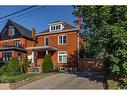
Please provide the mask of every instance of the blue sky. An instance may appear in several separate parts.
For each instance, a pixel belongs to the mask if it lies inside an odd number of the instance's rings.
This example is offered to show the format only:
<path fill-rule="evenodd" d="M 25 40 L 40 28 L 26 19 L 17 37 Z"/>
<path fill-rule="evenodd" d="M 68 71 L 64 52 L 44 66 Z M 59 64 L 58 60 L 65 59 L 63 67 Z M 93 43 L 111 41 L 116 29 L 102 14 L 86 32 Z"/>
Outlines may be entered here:
<path fill-rule="evenodd" d="M 13 17 L 15 17 L 22 14 L 26 14 L 23 16 L 18 18 L 12 19 L 12 20 L 22 25 L 31 30 L 33 26 L 34 26 L 37 31 L 37 33 L 41 32 L 46 29 L 48 28 L 48 24 L 51 22 L 59 20 L 62 21 L 66 22 L 73 25 L 74 26 L 75 26 L 73 22 L 75 19 L 76 21 L 76 16 L 75 18 L 72 14 L 73 10 L 73 7 L 71 6 L 37 6 L 32 9 L 22 12 L 13 16 L 8 17 L 4 19 L 0 19 L 0 31 L 1 31 L 6 23 L 7 18 L 8 19 L 11 19 Z M 9 14 L 23 9 L 28 7 L 30 6 L 0 6 L 0 17 L 4 16 Z M 28 12 L 36 9 L 40 8 L 39 10 L 32 12 L 34 13 L 30 13 Z"/>

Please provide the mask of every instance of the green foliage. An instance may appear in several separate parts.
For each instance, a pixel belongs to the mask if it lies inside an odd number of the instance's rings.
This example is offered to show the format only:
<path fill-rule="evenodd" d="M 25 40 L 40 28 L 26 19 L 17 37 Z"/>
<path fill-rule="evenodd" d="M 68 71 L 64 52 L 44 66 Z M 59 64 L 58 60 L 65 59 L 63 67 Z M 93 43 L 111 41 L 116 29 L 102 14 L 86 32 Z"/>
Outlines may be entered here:
<path fill-rule="evenodd" d="M 108 83 L 108 89 L 120 89 L 118 82 L 111 80 L 109 80 Z"/>
<path fill-rule="evenodd" d="M 78 15 L 80 15 L 83 20 L 83 24 L 82 28 L 87 39 L 90 47 L 94 47 L 92 48 L 96 50 L 96 53 L 97 57 L 106 59 L 107 64 L 106 62 L 108 69 L 109 67 L 110 74 L 121 77 L 127 74 L 127 6 L 77 6 L 74 11 L 73 14 L 77 16 Z"/>
<path fill-rule="evenodd" d="M 22 74 L 11 76 L 6 75 L 8 74 L 4 74 L 0 76 L 0 83 L 13 83 L 18 82 L 24 80 L 28 78 L 34 77 L 36 74 L 32 73 L 28 74 L 26 73 L 22 73 Z"/>
<path fill-rule="evenodd" d="M 50 54 L 46 54 L 44 58 L 44 60 L 42 64 L 42 71 L 47 73 L 50 72 L 54 71 L 53 60 L 52 62 L 51 55 Z"/>
<path fill-rule="evenodd" d="M 34 77 L 36 74 L 32 73 L 24 73 L 14 76 L 10 76 L 9 79 L 10 84 L 11 83 L 18 82 L 24 80 L 28 78 Z"/>
<path fill-rule="evenodd" d="M 7 70 L 6 66 L 2 66 L 0 69 L 0 76 L 6 72 Z"/>
<path fill-rule="evenodd" d="M 29 65 L 28 60 L 28 58 L 26 54 L 25 56 L 25 60 L 24 58 L 23 66 L 24 72 L 27 72 L 28 70 Z"/>
<path fill-rule="evenodd" d="M 11 58 L 7 66 L 7 71 L 9 75 L 16 75 L 20 73 L 20 67 L 18 58 Z"/>
<path fill-rule="evenodd" d="M 5 62 L 1 61 L 0 62 L 0 68 L 5 65 Z"/>
<path fill-rule="evenodd" d="M 0 69 L 0 82 L 5 83 L 9 81 L 7 71 L 7 67 L 6 66 L 2 66 Z"/>
<path fill-rule="evenodd" d="M 8 76 L 3 74 L 2 76 L 1 74 L 0 81 L 0 82 L 4 83 L 8 83 L 9 81 L 9 80 Z"/>
<path fill-rule="evenodd" d="M 127 79 L 125 79 L 127 78 L 123 79 L 118 80 L 120 81 L 108 80 L 108 89 L 127 89 Z"/>

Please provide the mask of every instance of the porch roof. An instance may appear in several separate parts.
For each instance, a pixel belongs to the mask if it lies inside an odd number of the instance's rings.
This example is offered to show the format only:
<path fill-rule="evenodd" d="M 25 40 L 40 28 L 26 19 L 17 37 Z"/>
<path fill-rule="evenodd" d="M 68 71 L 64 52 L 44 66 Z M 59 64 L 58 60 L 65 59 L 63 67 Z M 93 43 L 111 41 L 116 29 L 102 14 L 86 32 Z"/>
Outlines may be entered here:
<path fill-rule="evenodd" d="M 3 47 L 5 48 L 0 48 L 0 52 L 9 51 L 17 51 L 22 52 L 26 52 L 26 50 L 21 48 L 15 47 Z"/>
<path fill-rule="evenodd" d="M 34 47 L 28 47 L 25 49 L 30 50 L 47 50 L 56 51 L 57 49 L 57 48 L 50 46 L 36 46 Z"/>

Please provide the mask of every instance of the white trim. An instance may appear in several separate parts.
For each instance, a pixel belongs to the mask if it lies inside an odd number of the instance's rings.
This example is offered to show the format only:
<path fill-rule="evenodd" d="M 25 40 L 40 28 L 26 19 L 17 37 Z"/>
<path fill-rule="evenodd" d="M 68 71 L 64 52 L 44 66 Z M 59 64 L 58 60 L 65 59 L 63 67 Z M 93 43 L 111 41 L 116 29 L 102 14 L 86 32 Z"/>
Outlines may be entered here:
<path fill-rule="evenodd" d="M 66 32 L 77 32 L 78 29 L 66 29 L 68 30 L 63 30 L 50 32 L 44 33 L 36 34 L 36 36 L 49 34 L 53 34 Z"/>
<path fill-rule="evenodd" d="M 62 28 L 64 28 L 62 24 L 54 24 L 56 25 L 52 24 L 49 26 L 49 30 L 50 32 L 55 31 L 60 31 L 64 29 Z M 56 27 L 59 27 L 57 30 Z M 54 28 L 55 26 L 55 30 Z M 53 31 L 52 29 L 53 27 Z M 60 28 L 60 29 L 59 30 L 59 28 Z"/>
<path fill-rule="evenodd" d="M 28 47 L 24 49 L 31 50 L 39 50 L 40 48 L 40 50 L 44 49 L 48 49 L 55 50 L 56 52 L 57 48 L 50 46 L 36 46 L 34 47 Z"/>
<path fill-rule="evenodd" d="M 68 56 L 67 51 L 58 51 L 57 56 L 57 62 L 60 63 L 65 63 L 66 64 L 68 62 L 59 62 L 59 53 L 62 52 L 66 52 L 66 57 L 67 55 Z M 62 60 L 63 60 L 63 59 L 62 58 Z M 68 58 L 68 57 L 67 57 L 67 58 Z"/>
<path fill-rule="evenodd" d="M 30 62 L 34 63 L 34 51 L 32 51 L 32 61 Z"/>
<path fill-rule="evenodd" d="M 67 45 L 68 43 L 68 35 L 66 34 L 61 34 L 63 35 L 59 35 L 58 38 L 58 45 Z M 60 42 L 59 44 L 59 36 L 62 36 L 62 42 L 63 40 L 63 36 L 66 36 L 66 43 L 61 44 Z"/>

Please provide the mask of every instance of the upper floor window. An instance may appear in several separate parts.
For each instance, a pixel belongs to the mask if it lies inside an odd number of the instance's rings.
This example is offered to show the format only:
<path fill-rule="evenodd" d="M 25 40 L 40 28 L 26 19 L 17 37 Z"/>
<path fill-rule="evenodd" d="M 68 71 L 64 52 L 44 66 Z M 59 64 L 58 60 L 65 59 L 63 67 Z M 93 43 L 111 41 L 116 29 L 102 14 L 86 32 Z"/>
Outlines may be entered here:
<path fill-rule="evenodd" d="M 15 29 L 14 26 L 9 26 L 8 33 L 9 36 L 13 36 L 14 34 Z"/>
<path fill-rule="evenodd" d="M 61 24 L 57 25 L 50 25 L 50 31 L 54 31 L 61 30 L 63 29 L 63 25 Z"/>
<path fill-rule="evenodd" d="M 49 45 L 49 37 L 44 37 L 44 45 L 47 45 L 45 46 Z"/>
<path fill-rule="evenodd" d="M 60 35 L 62 36 L 58 36 L 58 43 L 59 45 L 64 44 L 68 43 L 67 42 L 67 35 Z"/>
<path fill-rule="evenodd" d="M 21 45 L 21 41 L 19 40 L 15 40 L 14 42 L 14 46 L 19 47 Z"/>
<path fill-rule="evenodd" d="M 3 45 L 3 47 L 8 47 L 8 42 L 4 42 Z"/>

